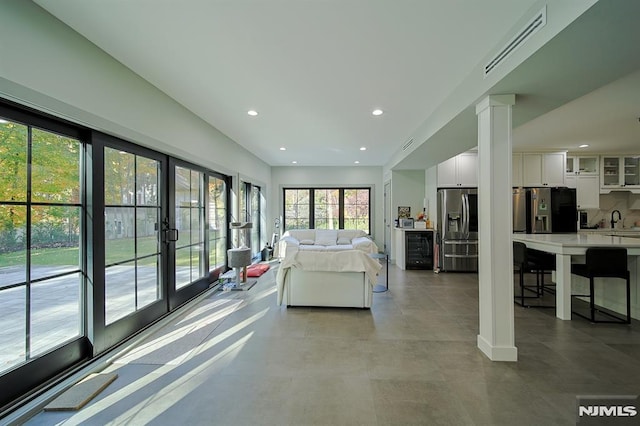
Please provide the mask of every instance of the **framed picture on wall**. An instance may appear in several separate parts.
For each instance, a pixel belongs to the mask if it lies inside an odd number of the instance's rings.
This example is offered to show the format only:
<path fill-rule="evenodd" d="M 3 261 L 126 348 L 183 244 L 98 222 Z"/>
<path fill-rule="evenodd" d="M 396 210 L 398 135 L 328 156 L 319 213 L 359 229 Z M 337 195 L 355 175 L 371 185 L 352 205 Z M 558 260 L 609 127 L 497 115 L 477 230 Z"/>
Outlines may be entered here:
<path fill-rule="evenodd" d="M 406 218 L 410 218 L 411 214 L 411 208 L 408 206 L 399 206 L 398 209 L 398 218 L 401 219 Z"/>

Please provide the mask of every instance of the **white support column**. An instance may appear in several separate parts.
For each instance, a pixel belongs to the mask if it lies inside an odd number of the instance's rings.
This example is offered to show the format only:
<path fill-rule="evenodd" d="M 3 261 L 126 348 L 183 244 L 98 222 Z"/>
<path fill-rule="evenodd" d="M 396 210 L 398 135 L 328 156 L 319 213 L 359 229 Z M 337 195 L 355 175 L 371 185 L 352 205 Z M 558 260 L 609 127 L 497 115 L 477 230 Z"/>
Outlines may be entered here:
<path fill-rule="evenodd" d="M 478 347 L 492 361 L 517 361 L 517 350 L 515 346 L 514 311 L 512 227 L 512 124 L 511 108 L 515 101 L 515 95 L 490 95 L 476 105 L 476 112 L 478 119 L 478 132 L 479 184 L 478 188 L 479 222 L 479 324 Z"/>
<path fill-rule="evenodd" d="M 556 317 L 564 320 L 571 320 L 571 255 L 556 254 L 556 285 Z"/>

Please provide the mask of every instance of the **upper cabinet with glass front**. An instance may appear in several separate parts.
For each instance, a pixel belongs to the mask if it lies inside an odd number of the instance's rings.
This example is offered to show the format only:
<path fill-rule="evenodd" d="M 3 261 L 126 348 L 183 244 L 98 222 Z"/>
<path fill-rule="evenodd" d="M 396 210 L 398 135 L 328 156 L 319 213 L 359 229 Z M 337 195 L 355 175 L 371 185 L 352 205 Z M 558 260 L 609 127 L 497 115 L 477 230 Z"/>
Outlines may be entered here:
<path fill-rule="evenodd" d="M 630 190 L 634 192 L 640 191 L 640 156 L 633 155 L 627 156 L 602 156 L 600 172 L 601 176 L 601 193 L 607 193 L 613 190 Z"/>
<path fill-rule="evenodd" d="M 599 173 L 598 162 L 598 156 L 567 156 L 566 161 L 566 175 L 596 175 Z"/>

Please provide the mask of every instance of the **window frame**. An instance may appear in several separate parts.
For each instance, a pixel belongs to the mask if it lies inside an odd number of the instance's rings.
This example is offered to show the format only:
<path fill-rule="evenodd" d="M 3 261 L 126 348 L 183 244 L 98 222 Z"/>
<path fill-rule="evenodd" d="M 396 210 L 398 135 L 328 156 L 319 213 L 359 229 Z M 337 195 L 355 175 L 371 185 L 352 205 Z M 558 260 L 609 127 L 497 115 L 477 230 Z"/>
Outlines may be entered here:
<path fill-rule="evenodd" d="M 309 221 L 309 229 L 325 229 L 323 228 L 316 228 L 315 201 L 315 191 L 339 190 L 338 198 L 339 204 L 339 209 L 338 229 L 344 229 L 345 221 L 345 191 L 354 190 L 364 190 L 368 191 L 368 227 L 367 234 L 372 236 L 372 202 L 373 186 L 342 186 L 331 185 L 327 186 L 282 186 L 282 205 L 283 232 L 288 230 L 286 212 L 286 193 L 289 189 L 297 191 L 302 190 L 309 191 L 309 212 L 308 217 L 304 217 Z M 296 222 L 300 222 L 299 216 Z M 293 229 L 300 229 L 298 228 L 290 228 Z"/>

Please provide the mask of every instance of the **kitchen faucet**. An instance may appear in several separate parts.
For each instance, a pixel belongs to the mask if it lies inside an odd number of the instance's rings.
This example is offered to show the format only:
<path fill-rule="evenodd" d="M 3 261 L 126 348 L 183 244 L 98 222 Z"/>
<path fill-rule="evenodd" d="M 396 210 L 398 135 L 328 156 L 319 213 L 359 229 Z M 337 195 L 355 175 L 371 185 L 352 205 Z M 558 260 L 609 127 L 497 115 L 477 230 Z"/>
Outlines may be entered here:
<path fill-rule="evenodd" d="M 618 215 L 618 220 L 621 220 L 621 214 L 619 210 L 613 210 L 611 214 L 611 228 L 613 229 L 615 225 L 616 222 L 617 224 L 617 220 L 614 220 L 614 215 L 617 211 Z"/>

